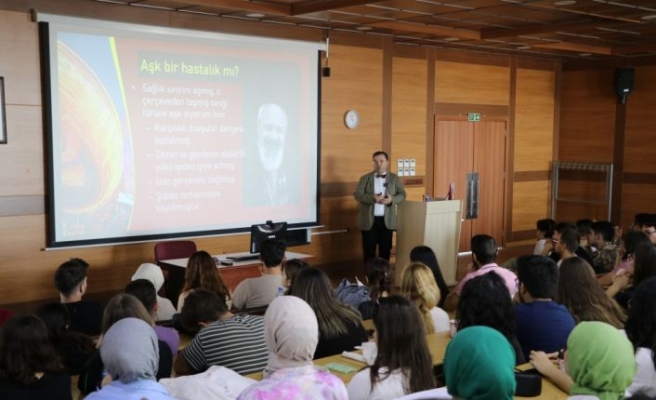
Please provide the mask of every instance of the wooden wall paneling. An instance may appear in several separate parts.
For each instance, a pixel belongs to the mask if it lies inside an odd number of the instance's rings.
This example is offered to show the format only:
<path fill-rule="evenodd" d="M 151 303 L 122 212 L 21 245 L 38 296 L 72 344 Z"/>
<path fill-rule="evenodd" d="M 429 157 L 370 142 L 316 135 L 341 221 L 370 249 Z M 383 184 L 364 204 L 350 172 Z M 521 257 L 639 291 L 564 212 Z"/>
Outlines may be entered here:
<path fill-rule="evenodd" d="M 517 69 L 517 97 L 515 110 L 514 167 L 515 171 L 530 171 L 549 170 L 552 159 L 553 150 L 552 145 L 554 137 L 554 94 L 555 77 L 553 71 L 540 70 Z"/>
<path fill-rule="evenodd" d="M 391 121 L 392 155 L 390 168 L 393 172 L 398 170 L 396 163 L 397 158 L 411 158 L 416 159 L 416 175 L 423 176 L 432 166 L 427 166 L 426 149 L 427 144 L 426 133 L 426 107 L 427 77 L 426 60 L 394 57 L 392 61 L 392 113 L 393 117 Z"/>
<path fill-rule="evenodd" d="M 621 220 L 613 222 L 620 223 L 622 227 L 629 227 L 635 214 L 644 212 L 651 213 L 656 213 L 656 185 L 650 184 L 629 184 L 625 183 L 622 187 L 622 195 L 623 203 Z"/>
<path fill-rule="evenodd" d="M 503 203 L 504 227 L 505 226 L 502 243 L 506 243 L 512 241 L 513 222 L 512 217 L 512 211 L 514 204 L 514 200 L 513 196 L 515 160 L 514 154 L 515 150 L 516 121 L 517 107 L 517 71 L 518 61 L 516 57 L 511 57 L 510 62 L 510 78 L 509 105 L 507 129 L 506 148 L 505 150 L 506 160 L 504 175 L 506 182 L 504 186 L 505 192 L 505 200 Z"/>
<path fill-rule="evenodd" d="M 547 218 L 549 205 L 550 181 L 519 182 L 515 181 L 513 189 L 513 198 L 514 206 L 512 210 L 513 231 L 535 230 L 535 224 L 537 220 Z"/>
<path fill-rule="evenodd" d="M 582 199 L 590 201 L 602 202 L 605 201 L 605 195 L 606 185 L 604 181 L 598 180 L 571 180 L 561 179 L 559 183 L 559 198 L 564 199 Z M 586 218 L 601 220 L 607 220 L 607 206 L 600 204 L 592 204 L 576 202 L 558 201 L 557 206 L 556 221 L 569 221 L 574 222 L 579 219 Z"/>
<path fill-rule="evenodd" d="M 614 70 L 610 69 L 603 70 L 569 71 L 563 73 L 562 80 L 560 116 L 561 120 L 559 140 L 559 160 L 611 163 L 613 159 L 613 155 L 615 123 L 615 97 L 612 88 Z"/>
<path fill-rule="evenodd" d="M 498 105 L 509 105 L 509 97 L 510 78 L 508 66 L 495 66 L 436 61 L 435 70 L 436 81 L 435 90 L 435 101 L 441 103 L 464 103 Z"/>
<path fill-rule="evenodd" d="M 29 13 L 0 11 L 0 27 L 2 27 L 2 39 L 0 43 L 0 76 L 4 76 L 5 96 L 5 104 L 10 105 L 41 105 L 41 80 L 33 78 L 40 75 L 39 54 L 37 25 L 31 21 Z"/>
<path fill-rule="evenodd" d="M 383 57 L 382 68 L 383 72 L 382 81 L 382 138 L 382 150 L 386 152 L 390 158 L 398 158 L 392 155 L 392 108 L 393 106 L 392 101 L 393 70 L 392 72 L 393 56 L 393 43 L 391 38 L 385 38 L 383 44 Z"/>
<path fill-rule="evenodd" d="M 435 158 L 434 148 L 435 144 L 435 122 L 434 118 L 435 112 L 435 90 L 430 90 L 435 87 L 435 50 L 430 50 L 427 55 L 426 71 L 426 84 L 427 88 L 426 93 L 426 103 L 425 122 L 426 128 L 425 133 L 426 137 L 425 141 L 426 145 L 426 165 L 425 177 L 426 193 L 430 194 L 434 192 L 434 180 Z"/>
<path fill-rule="evenodd" d="M 321 172 L 322 182 L 355 181 L 363 174 L 372 170 L 371 155 L 382 146 L 382 55 L 382 50 L 350 47 L 331 43 L 330 54 L 331 77 L 322 79 L 322 115 Z M 349 109 L 356 109 L 360 115 L 360 124 L 354 131 L 346 128 L 343 121 L 344 113 Z"/>
<path fill-rule="evenodd" d="M 624 172 L 656 172 L 656 158 L 654 150 L 654 143 L 656 143 L 656 132 L 652 118 L 654 114 L 654 104 L 656 104 L 656 66 L 635 68 L 635 91 L 629 95 L 626 106 L 626 114 L 624 160 Z"/>

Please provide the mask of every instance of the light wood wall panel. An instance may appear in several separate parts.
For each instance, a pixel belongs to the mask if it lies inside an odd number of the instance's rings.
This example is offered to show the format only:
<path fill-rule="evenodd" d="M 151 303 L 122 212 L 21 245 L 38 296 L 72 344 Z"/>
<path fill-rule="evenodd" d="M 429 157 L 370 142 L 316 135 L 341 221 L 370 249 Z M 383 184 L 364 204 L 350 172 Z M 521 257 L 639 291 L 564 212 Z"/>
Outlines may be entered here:
<path fill-rule="evenodd" d="M 0 25 L 2 32 L 2 40 L 0 40 L 0 76 L 4 76 L 5 94 L 5 101 L 7 105 L 41 105 L 41 80 L 33 78 L 40 75 L 39 53 L 37 25 L 31 21 L 30 14 L 23 12 L 0 12 Z"/>
<path fill-rule="evenodd" d="M 617 222 L 622 224 L 623 227 L 628 227 L 632 221 L 635 214 L 645 212 L 652 213 L 656 213 L 656 189 L 654 184 L 624 184 L 622 187 L 622 203 L 623 207 L 622 220 Z"/>
<path fill-rule="evenodd" d="M 356 181 L 362 174 L 372 170 L 372 152 L 381 149 L 382 143 L 381 135 L 382 129 L 382 50 L 378 49 L 345 46 L 331 43 L 330 54 L 331 77 L 322 79 L 322 129 L 321 174 L 323 182 Z M 345 127 L 343 117 L 348 109 L 356 109 L 360 115 L 360 125 L 352 130 Z"/>
<path fill-rule="evenodd" d="M 537 181 L 533 182 L 515 182 L 513 186 L 513 198 L 512 219 L 512 232 L 517 231 L 534 230 L 536 221 L 548 217 L 550 185 L 550 181 Z"/>
<path fill-rule="evenodd" d="M 625 141 L 624 154 L 624 172 L 656 172 L 656 153 L 654 144 L 656 143 L 656 129 L 654 129 L 654 106 L 656 102 L 656 66 L 636 67 L 635 74 L 635 91 L 628 97 L 626 109 Z"/>
<path fill-rule="evenodd" d="M 435 66 L 435 101 L 441 103 L 463 103 L 497 105 L 509 105 L 510 76 L 508 67 L 436 61 Z"/>
<path fill-rule="evenodd" d="M 391 171 L 397 171 L 396 158 L 407 158 L 416 159 L 416 175 L 425 176 L 427 168 L 426 161 L 426 129 L 427 69 L 427 60 L 421 59 L 394 57 L 392 64 L 392 137 Z"/>
<path fill-rule="evenodd" d="M 517 69 L 515 117 L 514 164 L 514 171 L 540 171 L 549 170 L 553 155 L 555 93 L 555 72 L 546 70 L 541 70 Z"/>
<path fill-rule="evenodd" d="M 0 146 L 0 159 L 3 160 L 0 175 L 2 183 L 0 187 L 0 196 L 35 195 L 43 196 L 45 192 L 44 169 L 44 137 L 42 123 L 42 110 L 40 106 L 28 105 L 8 105 L 6 107 L 7 132 L 8 144 Z M 11 93 L 11 89 L 5 88 L 6 93 Z"/>
<path fill-rule="evenodd" d="M 613 160 L 615 126 L 615 103 L 616 99 L 612 89 L 613 69 L 602 70 L 569 71 L 563 72 L 563 78 L 561 100 L 561 122 L 558 153 L 560 160 L 570 160 L 607 163 Z"/>

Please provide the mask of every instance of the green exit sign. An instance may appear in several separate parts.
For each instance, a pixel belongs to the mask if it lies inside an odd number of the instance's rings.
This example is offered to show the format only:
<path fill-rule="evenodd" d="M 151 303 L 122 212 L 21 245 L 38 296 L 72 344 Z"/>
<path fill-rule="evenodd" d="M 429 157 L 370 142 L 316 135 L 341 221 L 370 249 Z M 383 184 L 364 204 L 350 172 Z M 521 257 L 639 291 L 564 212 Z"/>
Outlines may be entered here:
<path fill-rule="evenodd" d="M 481 117 L 480 113 L 468 113 L 468 121 L 471 122 L 480 122 L 481 118 Z"/>

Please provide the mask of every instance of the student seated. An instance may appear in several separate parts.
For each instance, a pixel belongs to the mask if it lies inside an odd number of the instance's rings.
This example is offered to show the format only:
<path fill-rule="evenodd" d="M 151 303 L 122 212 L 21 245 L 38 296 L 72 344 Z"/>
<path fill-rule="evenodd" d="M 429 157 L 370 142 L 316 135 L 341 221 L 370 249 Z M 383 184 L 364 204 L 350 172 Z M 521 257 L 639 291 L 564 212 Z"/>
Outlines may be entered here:
<path fill-rule="evenodd" d="M 537 241 L 533 253 L 535 255 L 541 255 L 547 241 L 551 239 L 554 233 L 555 223 L 554 219 L 541 219 L 536 222 L 536 239 Z"/>
<path fill-rule="evenodd" d="M 157 321 L 164 321 L 171 320 L 176 312 L 176 310 L 172 303 L 169 299 L 162 297 L 157 294 L 163 286 L 165 280 L 161 268 L 157 265 L 150 263 L 142 263 L 132 277 L 132 281 L 143 279 L 150 281 L 155 288 L 157 305 L 156 310 L 157 311 L 156 318 Z"/>
<path fill-rule="evenodd" d="M 640 231 L 630 230 L 623 235 L 622 238 L 615 267 L 613 271 L 597 277 L 597 282 L 604 287 L 611 285 L 615 277 L 628 271 L 633 265 L 636 249 L 641 243 L 649 244 L 651 243 L 646 235 Z"/>
<path fill-rule="evenodd" d="M 92 400 L 112 400 L 135 399 L 162 400 L 174 400 L 163 386 L 156 381 L 156 377 L 159 361 L 157 338 L 151 326 L 146 322 L 137 318 L 125 318 L 116 322 L 104 333 L 100 352 L 105 369 L 111 378 L 111 382 L 103 386 L 100 390 L 89 395 L 85 399 Z"/>
<path fill-rule="evenodd" d="M 408 298 L 415 304 L 421 315 L 424 322 L 424 333 L 429 334 L 449 331 L 449 316 L 445 311 L 437 307 L 441 294 L 430 269 L 425 265 L 421 263 L 412 263 L 403 270 L 401 285 L 401 295 Z"/>
<path fill-rule="evenodd" d="M 305 260 L 299 259 L 293 259 L 284 261 L 282 268 L 283 278 L 283 282 L 286 289 L 285 294 L 289 296 L 290 289 L 297 274 L 304 269 L 311 267 Z"/>
<path fill-rule="evenodd" d="M 634 348 L 637 371 L 627 392 L 631 395 L 644 395 L 656 397 L 656 301 L 656 276 L 646 280 L 638 286 L 629 309 L 629 315 L 625 327 L 626 333 Z"/>
<path fill-rule="evenodd" d="M 190 344 L 183 349 L 176 359 L 174 368 L 177 375 L 189 375 L 204 371 L 213 365 L 223 366 L 231 369 L 240 374 L 248 374 L 262 371 L 266 365 L 268 353 L 264 338 L 264 321 L 262 317 L 243 314 L 234 314 L 229 311 L 225 302 L 214 293 L 203 289 L 195 289 L 189 293 L 182 310 L 180 320 L 184 328 L 192 332 L 198 332 Z"/>
<path fill-rule="evenodd" d="M 638 245 L 635 250 L 635 256 L 633 262 L 624 273 L 619 274 L 614 278 L 611 286 L 607 288 L 606 295 L 616 300 L 618 304 L 625 309 L 629 309 L 629 304 L 634 296 L 636 288 L 645 280 L 656 275 L 656 246 L 642 243 Z"/>
<path fill-rule="evenodd" d="M 319 326 L 319 342 L 314 355 L 314 359 L 321 358 L 351 350 L 356 346 L 368 341 L 368 336 L 362 324 L 361 316 L 357 310 L 346 304 L 338 301 L 335 297 L 328 278 L 321 270 L 314 268 L 307 268 L 300 272 L 295 279 L 290 291 L 291 295 L 298 297 L 307 302 L 316 314 Z"/>
<path fill-rule="evenodd" d="M 373 317 L 376 331 L 377 354 L 373 365 L 358 372 L 351 380 L 347 387 L 350 400 L 387 400 L 396 399 L 407 394 L 435 388 L 435 380 L 432 373 L 432 361 L 423 328 L 423 323 L 418 311 L 408 299 L 397 295 L 385 298 L 381 298 Z"/>
<path fill-rule="evenodd" d="M 391 289 L 391 270 L 389 261 L 381 258 L 372 258 L 367 261 L 365 268 L 366 270 L 366 279 L 368 287 L 368 291 L 370 300 L 362 302 L 358 305 L 358 309 L 360 312 L 363 320 L 371 319 L 373 315 L 373 310 L 377 305 L 380 298 L 389 296 Z"/>
<path fill-rule="evenodd" d="M 101 329 L 101 323 L 103 312 L 103 306 L 99 303 L 91 301 L 83 301 L 82 298 L 86 291 L 87 287 L 87 270 L 90 265 L 83 260 L 78 258 L 74 258 L 58 266 L 54 276 L 55 286 L 60 293 L 60 300 L 67 308 L 70 314 L 71 322 L 70 330 L 83 333 L 93 336 L 99 335 Z"/>
<path fill-rule="evenodd" d="M 567 349 L 564 356 L 564 372 L 554 363 L 557 353 L 547 355 L 543 352 L 531 352 L 531 364 L 543 375 L 552 381 L 563 391 L 570 394 L 569 399 L 623 399 L 625 391 L 630 384 L 636 370 L 632 346 L 624 333 L 608 324 L 594 321 L 590 322 L 586 321 L 578 324 L 571 333 L 567 341 Z"/>
<path fill-rule="evenodd" d="M 590 245 L 593 264 L 591 265 L 597 274 L 602 274 L 610 272 L 614 269 L 619 249 L 614 239 L 615 231 L 614 225 L 608 221 L 596 221 L 591 226 L 593 233 Z"/>
<path fill-rule="evenodd" d="M 180 338 L 179 333 L 173 328 L 156 325 L 157 312 L 159 304 L 157 301 L 155 286 L 148 280 L 144 279 L 137 279 L 129 283 L 125 289 L 125 293 L 132 295 L 140 301 L 150 315 L 152 320 L 153 328 L 159 340 L 165 342 L 169 347 L 173 355 L 177 355 Z"/>
<path fill-rule="evenodd" d="M 518 270 L 517 274 L 519 286 L 518 295 L 520 302 L 514 308 L 516 327 L 516 336 L 527 359 L 531 351 L 556 352 L 564 347 L 568 337 L 575 325 L 574 319 L 565 306 L 555 303 L 552 299 L 556 294 L 559 276 L 556 264 L 553 260 L 542 256 L 522 256 L 517 259 Z"/>
<path fill-rule="evenodd" d="M 185 272 L 185 283 L 181 293 L 178 298 L 177 311 L 181 312 L 187 295 L 194 289 L 204 289 L 214 293 L 227 304 L 230 305 L 231 297 L 229 290 L 222 279 L 213 257 L 207 251 L 197 251 L 189 258 Z"/>
<path fill-rule="evenodd" d="M 471 240 L 472 262 L 469 267 L 466 276 L 457 284 L 452 293 L 450 293 L 445 301 L 444 306 L 445 310 L 450 311 L 455 310 L 457 306 L 461 292 L 466 282 L 475 277 L 494 271 L 503 279 L 508 289 L 511 296 L 514 296 L 517 290 L 516 285 L 516 277 L 514 273 L 497 265 L 495 261 L 498 252 L 496 241 L 491 236 L 485 235 L 474 235 Z"/>
<path fill-rule="evenodd" d="M 33 315 L 18 315 L 9 319 L 0 330 L 0 397 L 4 400 L 71 400 L 71 383 L 70 376 L 65 372 L 56 349 L 52 346 L 46 326 L 39 318 Z"/>
<path fill-rule="evenodd" d="M 264 317 L 265 339 L 269 354 L 263 380 L 249 387 L 239 394 L 238 400 L 275 400 L 284 399 L 307 400 L 348 400 L 347 391 L 341 379 L 326 370 L 314 366 L 312 360 L 318 341 L 319 331 L 317 319 L 311 307 L 302 300 L 294 296 L 282 296 L 275 299 L 268 308 Z"/>
<path fill-rule="evenodd" d="M 443 277 L 435 252 L 430 247 L 421 245 L 423 246 L 417 246 L 412 249 L 410 253 L 410 261 L 422 263 L 429 267 L 434 276 L 437 285 L 440 291 L 440 300 L 437 305 L 439 308 L 443 308 L 446 297 L 449 292 L 448 287 Z"/>
<path fill-rule="evenodd" d="M 286 247 L 284 241 L 276 239 L 268 239 L 262 242 L 260 249 L 260 259 L 264 265 L 261 268 L 262 276 L 255 278 L 248 278 L 238 284 L 233 294 L 232 307 L 238 310 L 250 308 L 267 306 L 278 295 L 279 291 L 283 290 L 282 269 L 282 265 L 285 260 L 285 255 Z"/>

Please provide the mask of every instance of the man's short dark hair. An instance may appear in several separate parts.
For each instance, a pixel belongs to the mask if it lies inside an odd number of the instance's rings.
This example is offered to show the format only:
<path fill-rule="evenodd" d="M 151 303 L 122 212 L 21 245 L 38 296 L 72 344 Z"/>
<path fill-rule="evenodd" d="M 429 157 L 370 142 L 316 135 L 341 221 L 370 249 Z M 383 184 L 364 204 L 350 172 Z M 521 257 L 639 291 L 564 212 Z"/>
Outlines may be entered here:
<path fill-rule="evenodd" d="M 54 284 L 58 291 L 63 295 L 67 297 L 71 295 L 74 291 L 84 280 L 87 276 L 87 270 L 90 264 L 79 258 L 72 258 L 59 266 L 56 271 L 54 277 Z"/>
<path fill-rule="evenodd" d="M 646 218 L 645 219 L 642 226 L 645 227 L 652 227 L 656 228 L 656 214 L 648 214 L 650 215 Z"/>
<path fill-rule="evenodd" d="M 153 312 L 154 309 L 157 303 L 157 296 L 155 288 L 153 284 L 149 280 L 145 279 L 136 279 L 126 285 L 125 290 L 125 294 L 130 294 L 136 297 L 144 306 L 149 313 Z"/>
<path fill-rule="evenodd" d="M 639 213 L 634 216 L 633 224 L 638 226 L 642 228 L 645 224 L 650 218 L 652 214 L 646 213 Z"/>
<path fill-rule="evenodd" d="M 580 236 L 582 236 L 590 234 L 591 230 L 591 225 L 592 225 L 594 221 L 590 219 L 581 219 L 576 221 L 576 228 Z"/>
<path fill-rule="evenodd" d="M 228 311 L 227 304 L 214 293 L 204 289 L 195 289 L 190 292 L 184 300 L 184 304 L 180 314 L 180 323 L 185 329 L 191 332 L 196 332 L 200 330 L 199 322 L 213 322 L 219 319 L 222 315 Z"/>
<path fill-rule="evenodd" d="M 377 151 L 373 153 L 372 158 L 372 159 L 380 155 L 383 155 L 387 161 L 388 159 L 389 161 L 389 157 L 387 153 L 383 151 Z"/>
<path fill-rule="evenodd" d="M 266 239 L 261 243 L 260 250 L 260 255 L 261 259 L 266 267 L 275 267 L 281 265 L 285 257 L 286 245 L 284 241 L 279 239 Z"/>
<path fill-rule="evenodd" d="M 607 221 L 595 221 L 591 226 L 592 231 L 596 234 L 601 234 L 604 241 L 609 242 L 613 241 L 615 233 L 614 226 L 611 222 Z"/>
<path fill-rule="evenodd" d="M 472 237 L 470 242 L 471 246 L 471 250 L 480 264 L 483 265 L 491 263 L 496 260 L 497 251 L 497 247 L 496 242 L 494 238 L 488 235 L 483 234 L 479 234 Z"/>
<path fill-rule="evenodd" d="M 560 233 L 560 242 L 565 245 L 565 246 L 570 252 L 574 253 L 579 246 L 580 241 L 580 237 L 577 231 L 573 229 L 569 228 L 570 229 L 566 229 Z"/>
<path fill-rule="evenodd" d="M 576 230 L 576 225 L 573 224 L 569 222 L 561 222 L 557 224 L 556 225 L 554 229 L 556 232 L 561 233 L 567 229 L 571 229 Z"/>
<path fill-rule="evenodd" d="M 555 222 L 553 219 L 541 219 L 536 222 L 536 227 L 538 231 L 544 232 L 544 237 L 546 238 L 550 238 L 552 237 L 554 232 Z"/>
<path fill-rule="evenodd" d="M 559 272 L 556 263 L 551 259 L 547 257 L 535 255 L 520 256 L 517 260 L 517 276 L 519 283 L 523 284 L 526 289 L 533 298 L 550 299 L 556 295 L 558 284 Z"/>

